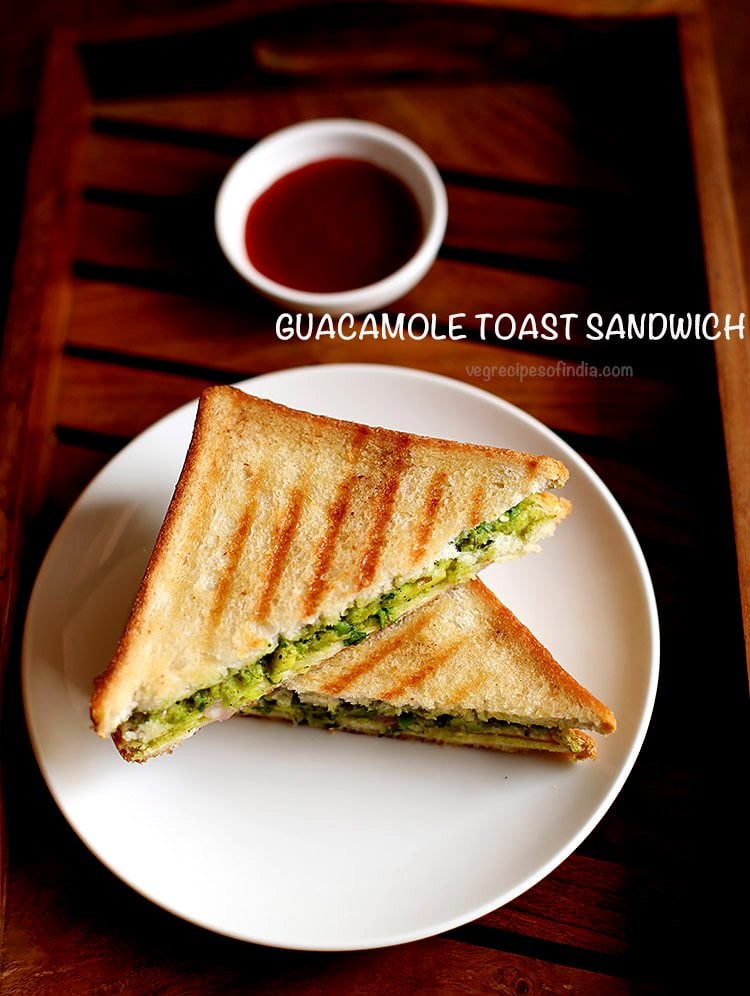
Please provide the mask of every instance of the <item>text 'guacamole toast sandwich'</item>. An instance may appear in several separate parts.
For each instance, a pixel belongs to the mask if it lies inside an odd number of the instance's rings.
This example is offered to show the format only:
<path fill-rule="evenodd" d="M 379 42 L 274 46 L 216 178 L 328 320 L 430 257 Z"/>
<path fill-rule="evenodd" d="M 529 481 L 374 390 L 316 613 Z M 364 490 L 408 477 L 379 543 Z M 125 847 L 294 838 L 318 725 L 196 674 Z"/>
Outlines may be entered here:
<path fill-rule="evenodd" d="M 613 714 L 557 663 L 550 653 L 478 579 L 444 593 L 366 642 L 345 650 L 301 675 L 296 675 L 243 712 L 328 729 L 509 751 L 551 752 L 576 760 L 596 757 L 596 742 L 584 729 L 607 735 L 617 728 Z"/>
<path fill-rule="evenodd" d="M 492 561 L 514 558 L 534 548 L 568 512 L 568 502 L 545 492 L 566 483 L 567 469 L 554 458 L 427 438 L 322 417 L 284 407 L 228 387 L 214 387 L 202 394 L 186 460 L 126 627 L 111 664 L 96 681 L 90 711 L 97 734 L 113 737 L 122 757 L 139 762 L 169 750 L 205 724 L 225 718 L 263 696 L 287 678 L 364 639 L 449 587 L 464 582 Z"/>

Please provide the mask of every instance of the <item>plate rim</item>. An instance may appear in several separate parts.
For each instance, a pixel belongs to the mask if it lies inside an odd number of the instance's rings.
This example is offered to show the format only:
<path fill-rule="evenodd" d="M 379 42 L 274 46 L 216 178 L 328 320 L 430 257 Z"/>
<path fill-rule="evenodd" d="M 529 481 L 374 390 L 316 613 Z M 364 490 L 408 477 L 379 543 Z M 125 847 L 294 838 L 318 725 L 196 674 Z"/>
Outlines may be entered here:
<path fill-rule="evenodd" d="M 390 364 L 360 362 L 307 364 L 272 371 L 235 382 L 230 385 L 253 395 L 250 386 L 295 376 L 315 376 L 331 371 L 364 373 L 437 383 L 483 401 L 488 401 L 548 437 L 570 458 L 604 500 L 623 531 L 636 566 L 648 622 L 649 650 L 648 675 L 641 717 L 633 736 L 633 742 L 618 774 L 595 809 L 581 827 L 539 867 L 514 887 L 471 910 L 427 927 L 345 943 L 290 943 L 220 927 L 178 909 L 132 882 L 106 859 L 75 824 L 50 780 L 35 731 L 30 701 L 30 647 L 36 603 L 41 596 L 45 575 L 80 506 L 113 464 L 146 436 L 197 404 L 197 397 L 175 408 L 143 429 L 101 468 L 71 505 L 51 540 L 37 571 L 25 611 L 20 657 L 21 691 L 26 727 L 36 762 L 46 786 L 66 822 L 88 850 L 118 879 L 149 902 L 186 922 L 234 940 L 285 950 L 320 952 L 341 952 L 385 948 L 429 938 L 472 922 L 506 905 L 536 885 L 571 855 L 600 822 L 619 794 L 631 773 L 640 753 L 652 719 L 659 679 L 661 646 L 658 607 L 652 579 L 637 535 L 616 498 L 601 478 L 577 451 L 545 423 L 518 406 L 482 388 L 443 374 Z"/>

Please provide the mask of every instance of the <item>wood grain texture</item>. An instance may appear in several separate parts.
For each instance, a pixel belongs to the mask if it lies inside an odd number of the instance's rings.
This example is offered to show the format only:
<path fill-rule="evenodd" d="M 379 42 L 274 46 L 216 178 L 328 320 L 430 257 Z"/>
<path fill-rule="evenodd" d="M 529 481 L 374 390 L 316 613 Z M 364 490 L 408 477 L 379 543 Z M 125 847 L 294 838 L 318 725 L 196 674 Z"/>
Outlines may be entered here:
<path fill-rule="evenodd" d="M 747 315 L 749 310 L 738 224 L 732 193 L 732 185 L 722 110 L 707 14 L 702 10 L 679 21 L 686 91 L 692 132 L 697 185 L 700 200 L 709 286 L 713 305 L 718 314 Z M 748 675 L 750 680 L 750 420 L 747 409 L 750 392 L 750 331 L 748 327 L 744 341 L 716 342 L 715 357 L 723 413 L 724 434 L 732 493 L 732 503 L 743 614 Z"/>
<path fill-rule="evenodd" d="M 387 83 L 374 86 L 340 85 L 336 88 L 307 86 L 290 91 L 276 89 L 252 94 L 230 93 L 218 104 L 210 94 L 167 97 L 156 100 L 121 99 L 114 103 L 98 100 L 96 114 L 105 119 L 235 138 L 249 142 L 279 128 L 305 119 L 338 115 L 367 119 L 402 132 L 422 147 L 442 169 L 462 170 L 541 184 L 577 186 L 608 190 L 622 189 L 622 179 L 615 167 L 607 165 L 601 149 L 587 148 L 574 141 L 576 110 L 574 98 L 547 84 L 531 82 L 468 83 L 463 86 L 414 83 L 405 88 Z M 539 156 L 540 142 L 547 154 Z"/>
<path fill-rule="evenodd" d="M 14 272 L 14 282 L 0 360 L 0 693 L 4 685 L 4 676 L 11 645 L 13 611 L 15 607 L 26 519 L 37 511 L 44 495 L 49 474 L 51 413 L 55 399 L 55 377 L 70 304 L 69 260 L 75 237 L 78 202 L 74 179 L 85 121 L 87 93 L 70 37 L 61 34 L 49 50 L 42 88 L 42 98 L 36 124 L 37 141 L 28 178 L 23 227 Z M 6 859 L 2 825 L 0 828 L 0 932 L 3 924 L 4 886 Z"/>
<path fill-rule="evenodd" d="M 643 19 L 676 16 L 693 10 L 701 0 L 459 0 L 465 7 L 493 10 L 523 11 L 527 13 L 573 18 L 602 18 Z M 188 10 L 179 15 L 165 13 L 136 15 L 127 20 L 120 19 L 108 29 L 100 24 L 89 32 L 82 30 L 81 37 L 95 41 L 116 40 L 128 38 L 158 37 L 166 34 L 199 32 L 245 19 L 249 14 L 246 0 L 226 0 L 207 9 Z M 317 0 L 254 0 L 252 13 L 257 16 L 280 10 L 295 11 L 315 4 Z M 456 7 L 456 0 L 414 0 L 414 6 L 441 7 Z M 397 8 L 409 0 L 385 0 Z M 344 6 L 348 0 L 333 0 Z"/>
<path fill-rule="evenodd" d="M 609 813 L 572 857 L 515 902 L 441 938 L 380 952 L 324 956 L 267 951 L 209 935 L 144 902 L 97 863 L 64 822 L 43 784 L 26 741 L 14 668 L 10 672 L 2 754 L 14 758 L 7 775 L 11 856 L 2 988 L 9 992 L 242 992 L 251 984 L 260 992 L 610 992 L 674 991 L 682 965 L 696 978 L 708 928 L 692 915 L 713 896 L 714 882 L 702 882 L 697 845 L 712 838 L 715 798 L 732 798 L 732 769 L 675 743 L 673 718 L 694 711 L 693 666 L 715 657 L 714 631 L 721 629 L 727 664 L 712 675 L 715 696 L 726 705 L 721 739 L 727 755 L 741 756 L 742 724 L 732 665 L 739 660 L 734 565 L 717 396 L 710 349 L 687 349 L 677 362 L 659 364 L 642 351 L 625 351 L 636 370 L 630 379 L 571 376 L 578 363 L 622 360 L 611 348 L 539 355 L 531 343 L 513 349 L 476 343 L 282 343 L 273 334 L 274 311 L 233 278 L 211 239 L 212 192 L 231 161 L 250 141 L 290 120 L 327 113 L 362 115 L 393 124 L 420 140 L 445 169 L 452 209 L 448 249 L 427 280 L 398 306 L 408 310 L 587 310 L 595 300 L 645 307 L 665 290 L 700 311 L 706 290 L 686 153 L 673 31 L 659 16 L 693 4 L 556 2 L 554 13 L 594 17 L 597 23 L 521 20 L 487 51 L 474 40 L 486 14 L 495 30 L 500 21 L 477 0 L 470 13 L 447 4 L 427 19 L 448 51 L 455 19 L 455 52 L 443 63 L 419 37 L 407 8 L 398 8 L 404 47 L 385 51 L 344 12 L 329 39 L 319 30 L 307 47 L 291 28 L 316 21 L 268 17 L 249 46 L 246 3 L 133 23 L 89 38 L 81 56 L 96 92 L 81 161 L 68 160 L 77 185 L 84 189 L 69 310 L 61 311 L 65 352 L 55 351 L 56 401 L 43 415 L 44 430 L 55 442 L 42 499 L 31 522 L 26 569 L 31 576 L 56 525 L 89 478 L 133 435 L 210 383 L 307 363 L 354 361 L 394 363 L 443 373 L 508 398 L 561 432 L 594 467 L 622 504 L 641 542 L 656 586 L 665 646 L 657 714 L 637 766 Z M 686 475 L 698 439 L 712 496 L 712 530 L 705 529 L 705 502 Z M 579 280 L 550 271 L 522 272 L 520 264 L 539 261 L 595 268 Z M 228 76 L 213 56 L 229 38 L 244 78 Z M 697 169 L 723 184 L 706 143 Z M 715 94 L 701 90 L 703 74 L 694 68 L 699 117 Z M 727 294 L 723 264 L 716 269 L 712 295 Z M 412 60 L 413 76 L 393 77 L 394 66 Z M 260 0 L 253 14 L 280 10 L 279 2 Z M 608 8 L 634 22 L 598 21 Z M 723 230 L 706 223 L 707 251 Z M 626 75 L 637 41 L 640 73 Z M 731 827 L 722 826 L 722 849 L 731 854 Z M 553 0 L 533 0 L 525 9 L 549 9 Z M 170 50 L 181 73 L 164 72 Z M 577 53 L 566 76 L 561 55 Z M 204 44 L 211 58 L 189 62 Z M 360 61 L 366 79 L 352 79 Z"/>
<path fill-rule="evenodd" d="M 8 625 L 20 548 L 22 519 L 37 505 L 44 490 L 50 416 L 55 394 L 50 389 L 65 332 L 71 292 L 68 275 L 71 249 L 75 241 L 78 199 L 74 184 L 78 150 L 83 134 L 86 92 L 70 39 L 62 36 L 50 50 L 44 84 L 44 95 L 37 123 L 38 143 L 28 181 L 24 226 L 18 252 L 13 289 L 0 366 L 0 578 L 0 599 L 3 640 L 0 661 L 7 652 Z M 57 92 L 58 80 L 64 80 L 65 92 Z"/>
<path fill-rule="evenodd" d="M 538 885 L 504 907 L 481 918 L 478 922 L 494 928 L 513 931 L 525 935 L 530 933 L 539 938 L 612 955 L 623 955 L 630 950 L 632 928 L 632 898 L 642 889 L 645 893 L 643 876 L 638 870 L 584 855 L 573 855 Z M 625 894 L 631 897 L 629 904 L 622 900 Z"/>

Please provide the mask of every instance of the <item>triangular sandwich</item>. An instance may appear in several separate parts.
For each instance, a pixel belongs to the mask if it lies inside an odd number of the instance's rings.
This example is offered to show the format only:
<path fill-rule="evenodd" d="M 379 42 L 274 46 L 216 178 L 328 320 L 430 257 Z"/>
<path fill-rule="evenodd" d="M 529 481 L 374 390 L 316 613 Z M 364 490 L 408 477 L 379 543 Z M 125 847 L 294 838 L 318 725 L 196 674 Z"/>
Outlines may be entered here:
<path fill-rule="evenodd" d="M 570 503 L 545 492 L 566 482 L 568 473 L 560 461 L 547 457 L 421 437 L 332 419 L 293 410 L 228 387 L 214 387 L 203 392 L 187 457 L 124 633 L 111 664 L 96 681 L 90 711 L 97 734 L 111 736 L 125 759 L 140 761 L 169 750 L 207 723 L 223 719 L 264 695 L 286 678 L 375 633 L 443 590 L 467 580 L 492 561 L 512 558 L 532 550 L 568 512 Z"/>
<path fill-rule="evenodd" d="M 581 728 L 603 734 L 615 731 L 615 716 L 556 662 L 550 653 L 480 581 L 475 579 L 432 600 L 382 633 L 289 680 L 247 710 L 247 714 L 283 719 L 314 727 L 507 751 L 551 752 L 576 760 L 596 757 L 596 741 Z"/>

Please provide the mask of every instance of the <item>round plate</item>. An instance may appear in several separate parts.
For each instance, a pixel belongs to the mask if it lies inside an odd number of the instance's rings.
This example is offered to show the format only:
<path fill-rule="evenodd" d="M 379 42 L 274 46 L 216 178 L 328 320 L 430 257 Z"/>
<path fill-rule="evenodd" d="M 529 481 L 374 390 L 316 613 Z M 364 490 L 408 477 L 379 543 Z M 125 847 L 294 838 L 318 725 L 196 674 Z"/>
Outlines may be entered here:
<path fill-rule="evenodd" d="M 599 760 L 570 764 L 546 758 L 343 735 L 239 718 L 203 729 L 173 754 L 131 766 L 90 730 L 88 707 L 91 684 L 111 658 L 179 473 L 195 419 L 195 402 L 182 407 L 141 434 L 104 468 L 73 507 L 45 557 L 29 606 L 23 649 L 23 694 L 31 739 L 45 780 L 67 820 L 96 857 L 134 889 L 180 917 L 231 937 L 277 946 L 318 950 L 347 950 L 391 945 L 429 936 L 467 922 L 513 899 L 547 874 L 583 840 L 610 806 L 634 763 L 650 719 L 658 672 L 658 626 L 653 589 L 642 553 L 624 514 L 602 482 L 572 449 L 531 416 L 485 392 L 439 376 L 375 365 L 327 365 L 269 374 L 238 385 L 249 392 L 301 409 L 411 432 L 553 455 L 565 461 L 571 473 L 565 492 L 575 509 L 538 555 L 486 569 L 482 577 L 574 676 L 612 708 L 619 722 L 617 733 L 600 740 Z"/>

